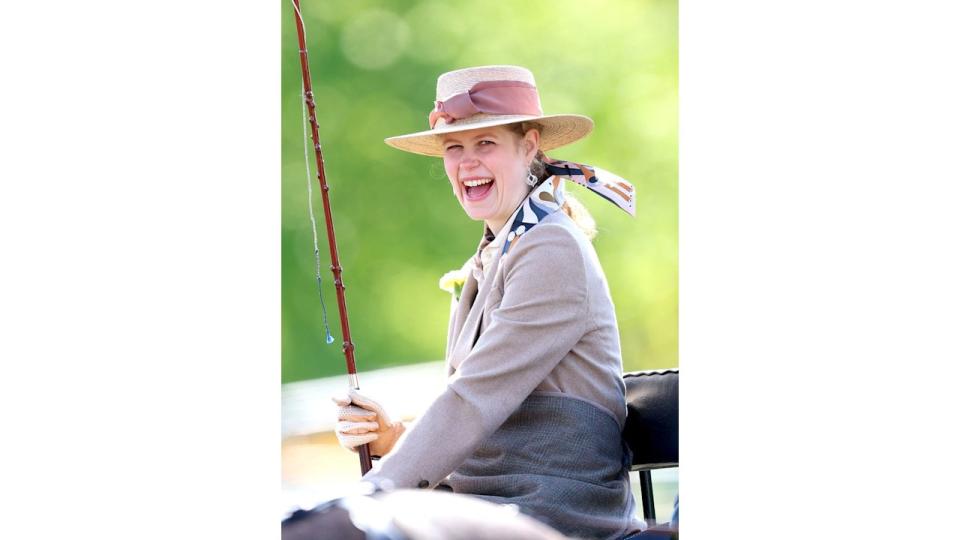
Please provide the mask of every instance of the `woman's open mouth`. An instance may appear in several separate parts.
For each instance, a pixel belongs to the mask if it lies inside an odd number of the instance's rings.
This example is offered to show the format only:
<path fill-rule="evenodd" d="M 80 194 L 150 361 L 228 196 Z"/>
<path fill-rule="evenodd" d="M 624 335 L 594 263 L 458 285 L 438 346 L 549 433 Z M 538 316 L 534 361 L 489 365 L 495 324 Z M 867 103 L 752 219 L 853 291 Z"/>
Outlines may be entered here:
<path fill-rule="evenodd" d="M 494 184 L 493 178 L 483 178 L 481 179 L 469 180 L 464 182 L 465 190 L 464 192 L 466 200 L 471 201 L 477 201 L 483 199 L 491 190 Z"/>

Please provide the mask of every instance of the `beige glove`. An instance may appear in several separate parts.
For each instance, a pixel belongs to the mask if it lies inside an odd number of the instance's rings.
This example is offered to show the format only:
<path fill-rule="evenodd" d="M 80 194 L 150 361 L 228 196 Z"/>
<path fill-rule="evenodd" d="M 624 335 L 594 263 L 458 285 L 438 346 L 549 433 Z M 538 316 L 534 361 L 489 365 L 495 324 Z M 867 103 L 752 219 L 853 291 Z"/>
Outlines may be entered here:
<path fill-rule="evenodd" d="M 347 394 L 333 396 L 332 399 L 338 407 L 335 433 L 342 447 L 356 452 L 358 446 L 369 443 L 371 455 L 382 457 L 388 453 L 405 430 L 403 422 L 391 422 L 385 410 L 375 401 L 361 394 L 352 388 Z"/>

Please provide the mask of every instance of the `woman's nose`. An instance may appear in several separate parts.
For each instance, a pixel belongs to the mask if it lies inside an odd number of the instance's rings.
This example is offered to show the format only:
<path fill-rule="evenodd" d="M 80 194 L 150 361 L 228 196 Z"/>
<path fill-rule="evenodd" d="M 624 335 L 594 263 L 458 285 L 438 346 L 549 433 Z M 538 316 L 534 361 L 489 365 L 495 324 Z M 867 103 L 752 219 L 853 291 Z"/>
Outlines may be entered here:
<path fill-rule="evenodd" d="M 479 165 L 479 160 L 472 154 L 468 152 L 465 152 L 460 161 L 460 167 L 465 169 L 469 169 L 474 168 Z"/>

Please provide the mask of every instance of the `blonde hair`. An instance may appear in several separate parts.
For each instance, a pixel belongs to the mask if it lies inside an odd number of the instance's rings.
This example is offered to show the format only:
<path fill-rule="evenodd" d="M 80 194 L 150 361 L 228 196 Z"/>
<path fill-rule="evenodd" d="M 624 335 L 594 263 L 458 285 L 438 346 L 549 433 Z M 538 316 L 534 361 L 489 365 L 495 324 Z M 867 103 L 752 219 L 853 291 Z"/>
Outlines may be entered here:
<path fill-rule="evenodd" d="M 596 222 L 585 206 L 571 194 L 567 192 L 564 196 L 564 202 L 561 208 L 574 222 L 589 239 L 593 240 L 597 234 Z M 538 179 L 538 186 L 550 176 L 546 171 L 543 152 L 538 149 L 537 153 L 530 165 L 530 170 Z M 543 128 L 535 122 L 520 122 L 506 125 L 509 130 L 518 135 L 521 140 L 529 130 L 536 129 L 539 133 Z"/>

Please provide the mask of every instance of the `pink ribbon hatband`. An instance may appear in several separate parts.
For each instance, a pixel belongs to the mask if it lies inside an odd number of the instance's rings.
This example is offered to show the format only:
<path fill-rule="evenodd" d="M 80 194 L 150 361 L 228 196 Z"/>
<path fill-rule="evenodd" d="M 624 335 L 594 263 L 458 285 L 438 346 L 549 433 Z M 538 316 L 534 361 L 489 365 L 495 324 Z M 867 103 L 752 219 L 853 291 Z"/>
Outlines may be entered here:
<path fill-rule="evenodd" d="M 429 123 L 432 130 L 438 121 L 442 117 L 448 124 L 478 113 L 497 114 L 511 114 L 541 116 L 542 112 L 536 87 L 522 81 L 483 81 L 474 85 L 469 91 L 454 95 L 443 101 L 436 101 L 434 110 L 429 114 Z"/>

